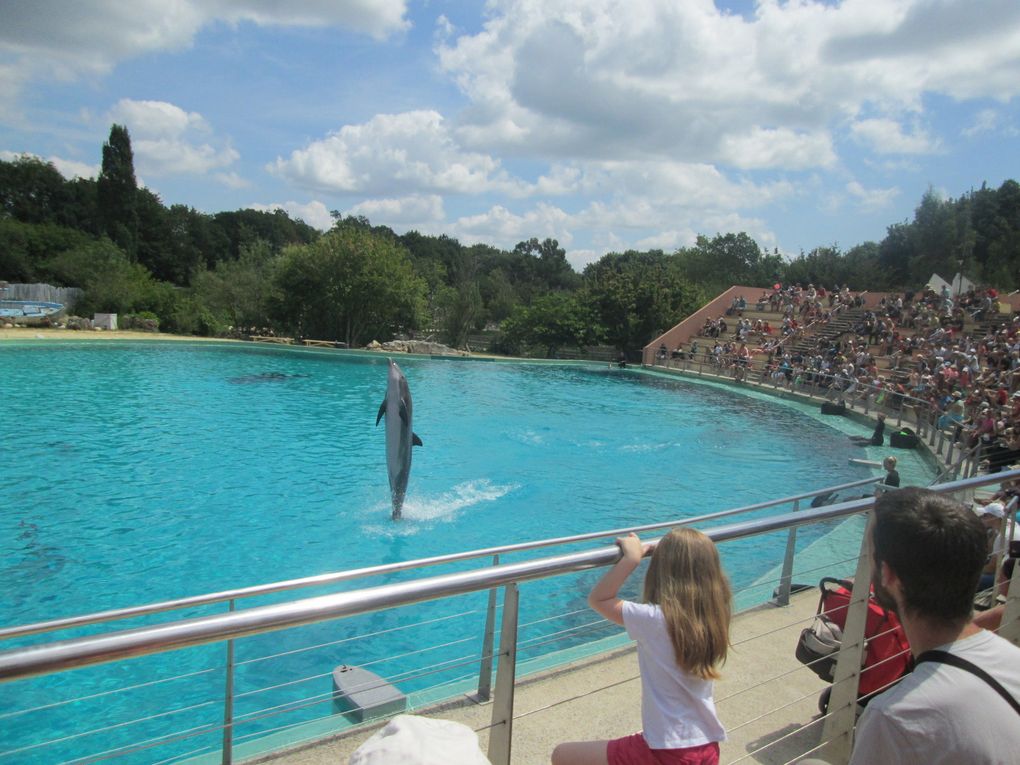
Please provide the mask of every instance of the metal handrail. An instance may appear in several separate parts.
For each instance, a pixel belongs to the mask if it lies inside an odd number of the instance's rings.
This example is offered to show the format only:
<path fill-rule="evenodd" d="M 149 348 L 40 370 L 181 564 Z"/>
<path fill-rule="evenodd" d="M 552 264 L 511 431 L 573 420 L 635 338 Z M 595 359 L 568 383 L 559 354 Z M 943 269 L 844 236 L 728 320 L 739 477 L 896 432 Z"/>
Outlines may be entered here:
<path fill-rule="evenodd" d="M 0 652 L 0 683 L 59 671 L 237 638 L 451 596 L 609 565 L 616 561 L 621 553 L 615 545 L 592 550 L 355 590 L 106 634 L 83 637 Z M 816 509 L 734 523 L 704 531 L 716 543 L 853 515 L 873 507 L 873 496 Z M 942 494 L 963 491 L 995 482 L 1020 478 L 1020 469 L 989 476 L 981 476 L 930 487 Z"/>
<path fill-rule="evenodd" d="M 967 460 L 973 460 L 980 452 L 982 444 L 978 443 L 963 452 L 954 463 L 945 465 L 937 474 L 931 483 L 934 485 L 938 483 L 947 476 L 959 471 L 960 469 Z"/>
<path fill-rule="evenodd" d="M 883 387 L 870 383 L 857 383 L 857 391 L 871 390 L 876 394 L 884 392 L 889 396 L 897 398 L 902 402 L 901 407 L 912 407 L 919 415 L 929 415 L 942 412 L 929 401 L 915 397 L 905 393 L 900 393 L 888 387 Z M 763 386 L 767 384 L 763 376 L 768 366 L 763 362 L 753 360 L 744 368 L 750 372 L 755 372 L 759 375 L 758 385 Z M 699 374 L 703 374 L 705 369 L 711 370 L 720 368 L 728 370 L 736 368 L 735 363 L 725 367 L 715 362 L 707 363 L 691 357 L 690 361 L 697 365 Z M 812 369 L 804 370 L 816 378 L 826 379 L 831 382 L 837 375 Z M 667 359 L 665 365 L 655 364 L 648 365 L 650 369 L 663 368 L 667 370 L 688 371 L 683 367 L 674 367 L 671 360 Z M 722 356 L 724 360 L 733 361 L 737 358 L 732 354 Z M 813 398 L 817 397 L 811 392 L 795 391 Z M 732 374 L 715 375 L 726 378 L 733 378 Z M 705 354 L 706 358 L 713 358 L 707 348 Z"/>
<path fill-rule="evenodd" d="M 472 559 L 571 544 L 602 538 L 621 536 L 631 532 L 642 532 L 707 521 L 795 502 L 811 497 L 873 483 L 880 479 L 872 477 L 783 498 L 677 520 L 499 546 L 406 561 L 334 572 L 159 602 L 74 616 L 0 629 L 0 641 L 8 639 L 107 622 L 303 588 L 339 583 L 356 579 Z"/>

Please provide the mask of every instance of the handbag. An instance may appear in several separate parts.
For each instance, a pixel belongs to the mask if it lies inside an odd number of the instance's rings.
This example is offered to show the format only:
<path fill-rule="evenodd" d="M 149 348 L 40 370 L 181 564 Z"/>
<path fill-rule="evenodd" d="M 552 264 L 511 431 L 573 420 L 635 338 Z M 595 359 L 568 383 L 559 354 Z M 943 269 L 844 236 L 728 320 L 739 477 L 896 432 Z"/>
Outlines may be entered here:
<path fill-rule="evenodd" d="M 795 655 L 798 661 L 806 665 L 822 679 L 828 682 L 833 682 L 835 668 L 843 638 L 842 628 L 825 615 L 817 615 L 810 626 L 802 630 L 795 649 Z"/>

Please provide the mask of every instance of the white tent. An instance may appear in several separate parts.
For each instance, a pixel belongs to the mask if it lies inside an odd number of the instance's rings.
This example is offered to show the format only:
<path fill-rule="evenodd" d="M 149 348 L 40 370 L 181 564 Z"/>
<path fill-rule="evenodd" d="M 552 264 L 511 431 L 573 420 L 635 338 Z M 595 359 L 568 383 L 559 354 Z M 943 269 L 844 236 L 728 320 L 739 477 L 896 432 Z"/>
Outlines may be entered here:
<path fill-rule="evenodd" d="M 957 296 L 970 290 L 975 289 L 975 284 L 968 279 L 961 273 L 958 272 L 954 277 L 951 287 L 953 297 Z"/>
<path fill-rule="evenodd" d="M 943 286 L 951 289 L 952 285 L 934 272 L 925 286 L 929 289 L 933 290 L 936 294 L 940 293 Z"/>

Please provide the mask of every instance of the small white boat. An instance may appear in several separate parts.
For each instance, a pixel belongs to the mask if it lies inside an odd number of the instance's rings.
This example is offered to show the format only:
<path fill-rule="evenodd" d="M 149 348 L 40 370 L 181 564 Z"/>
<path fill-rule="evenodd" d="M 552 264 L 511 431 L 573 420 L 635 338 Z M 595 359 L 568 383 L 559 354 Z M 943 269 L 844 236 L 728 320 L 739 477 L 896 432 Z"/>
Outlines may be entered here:
<path fill-rule="evenodd" d="M 43 324 L 54 321 L 64 314 L 65 308 L 64 304 L 41 301 L 13 300 L 0 300 L 0 322 L 8 322 L 18 325 L 34 325 Z"/>

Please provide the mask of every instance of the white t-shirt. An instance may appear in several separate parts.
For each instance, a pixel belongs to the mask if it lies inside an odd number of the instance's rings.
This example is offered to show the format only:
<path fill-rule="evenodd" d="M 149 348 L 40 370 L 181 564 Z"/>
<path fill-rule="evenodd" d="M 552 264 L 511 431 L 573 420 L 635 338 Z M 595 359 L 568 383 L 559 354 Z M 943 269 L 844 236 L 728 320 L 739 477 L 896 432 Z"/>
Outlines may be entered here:
<path fill-rule="evenodd" d="M 996 563 L 996 567 L 1000 566 L 1007 555 L 1007 536 L 1011 541 L 1016 540 L 1020 540 L 1020 522 L 1014 524 L 1009 520 L 1006 525 L 1005 531 L 997 534 L 993 542 L 992 549 L 992 556 Z"/>
<path fill-rule="evenodd" d="M 879 763 L 895 763 L 899 765 L 962 765 L 971 763 L 985 765 L 1015 765 L 1020 759 L 1020 715 L 985 682 L 968 671 L 942 663 L 924 662 L 897 685 L 873 699 L 858 722 L 850 765 L 875 765 Z M 938 648 L 964 658 L 986 671 L 1020 702 L 1020 649 L 992 632 L 984 631 Z"/>
<path fill-rule="evenodd" d="M 718 718 L 713 698 L 713 682 L 696 677 L 684 671 L 676 664 L 674 651 L 661 609 L 656 605 L 623 601 L 622 608 L 623 621 L 628 633 L 637 643 L 639 667 L 641 675 L 643 735 L 650 749 L 673 749 L 697 746 L 725 740 L 725 730 Z"/>

